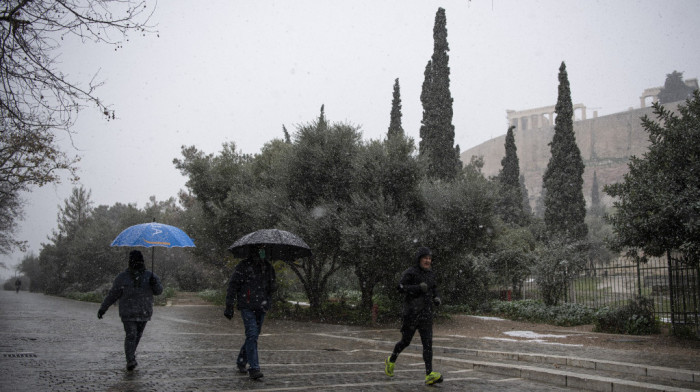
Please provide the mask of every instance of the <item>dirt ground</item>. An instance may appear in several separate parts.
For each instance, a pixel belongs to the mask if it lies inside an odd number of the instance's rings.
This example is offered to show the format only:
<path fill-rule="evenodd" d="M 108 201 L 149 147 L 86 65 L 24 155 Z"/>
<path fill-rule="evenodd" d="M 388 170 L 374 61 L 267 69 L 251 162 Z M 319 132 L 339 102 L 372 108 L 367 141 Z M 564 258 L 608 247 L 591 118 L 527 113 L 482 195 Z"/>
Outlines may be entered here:
<path fill-rule="evenodd" d="M 680 339 L 669 335 L 668 329 L 664 328 L 661 334 L 640 336 L 599 333 L 593 332 L 593 325 L 586 325 L 571 327 L 560 327 L 552 325 L 508 320 L 503 319 L 462 315 L 454 315 L 449 319 L 434 326 L 434 334 L 454 335 L 498 339 L 512 339 L 516 340 L 541 339 L 547 342 L 567 344 L 575 344 L 613 349 L 652 351 L 660 354 L 700 356 L 700 341 Z M 536 335 L 532 336 L 521 331 L 536 333 Z"/>

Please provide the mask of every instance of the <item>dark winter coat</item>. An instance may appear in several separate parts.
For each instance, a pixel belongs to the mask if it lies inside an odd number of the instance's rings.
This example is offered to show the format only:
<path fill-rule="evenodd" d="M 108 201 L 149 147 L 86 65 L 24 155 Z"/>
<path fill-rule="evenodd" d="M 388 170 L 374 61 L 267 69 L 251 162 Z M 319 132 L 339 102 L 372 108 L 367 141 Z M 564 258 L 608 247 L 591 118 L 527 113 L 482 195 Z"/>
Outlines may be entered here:
<path fill-rule="evenodd" d="M 227 312 L 232 313 L 236 301 L 238 309 L 260 310 L 267 311 L 270 309 L 272 295 L 276 289 L 276 278 L 273 266 L 267 261 L 256 258 L 248 258 L 243 260 L 236 266 L 228 284 L 226 300 L 226 308 Z"/>
<path fill-rule="evenodd" d="M 414 321 L 421 320 L 428 321 L 432 320 L 433 314 L 434 299 L 439 297 L 435 276 L 432 270 L 425 270 L 416 264 L 404 271 L 399 282 L 398 290 L 404 294 L 403 309 L 403 319 Z M 422 291 L 420 285 L 423 282 L 427 283 L 427 292 Z"/>
<path fill-rule="evenodd" d="M 153 312 L 153 296 L 162 294 L 163 287 L 158 276 L 148 270 L 144 270 L 139 276 L 137 280 L 135 280 L 131 271 L 128 269 L 119 274 L 115 279 L 112 287 L 100 307 L 101 311 L 105 311 L 119 299 L 119 315 L 123 321 L 149 321 Z"/>

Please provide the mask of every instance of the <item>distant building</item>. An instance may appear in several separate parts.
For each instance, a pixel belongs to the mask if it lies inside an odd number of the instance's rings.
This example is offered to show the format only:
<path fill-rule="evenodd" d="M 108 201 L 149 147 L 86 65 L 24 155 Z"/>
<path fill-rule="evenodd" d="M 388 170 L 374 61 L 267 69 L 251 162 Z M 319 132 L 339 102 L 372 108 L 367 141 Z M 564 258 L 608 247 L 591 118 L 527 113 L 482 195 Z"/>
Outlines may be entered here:
<path fill-rule="evenodd" d="M 595 170 L 601 193 L 604 185 L 622 181 L 624 175 L 628 170 L 627 164 L 631 156 L 640 156 L 648 150 L 648 133 L 641 126 L 641 117 L 645 115 L 653 116 L 652 102 L 656 102 L 662 87 L 646 88 L 640 97 L 640 108 L 603 116 L 594 111 L 592 118 L 587 118 L 587 107 L 582 104 L 574 104 L 574 132 L 585 165 L 583 194 L 589 204 L 593 174 Z M 543 107 L 519 111 L 507 110 L 508 125 L 516 125 L 515 138 L 521 173 L 525 178 L 525 182 L 533 209 L 541 193 L 543 175 L 550 158 L 550 149 L 548 145 L 554 135 L 554 106 Z M 496 176 L 501 168 L 501 160 L 505 153 L 505 134 L 462 152 L 461 159 L 466 164 L 470 162 L 472 156 L 482 156 L 484 160 L 483 172 L 485 176 Z M 683 82 L 690 87 L 698 89 L 698 79 L 688 79 Z M 602 203 L 610 205 L 611 201 L 606 195 L 601 194 Z M 674 111 L 680 102 L 664 105 Z"/>

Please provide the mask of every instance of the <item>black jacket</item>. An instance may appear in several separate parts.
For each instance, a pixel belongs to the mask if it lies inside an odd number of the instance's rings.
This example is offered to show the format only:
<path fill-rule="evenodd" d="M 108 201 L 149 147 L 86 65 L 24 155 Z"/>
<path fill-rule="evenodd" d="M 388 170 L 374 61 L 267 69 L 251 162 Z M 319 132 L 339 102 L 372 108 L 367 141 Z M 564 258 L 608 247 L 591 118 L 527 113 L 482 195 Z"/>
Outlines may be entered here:
<path fill-rule="evenodd" d="M 403 272 L 399 283 L 398 290 L 404 294 L 403 309 L 403 317 L 412 320 L 432 320 L 433 314 L 434 299 L 439 297 L 435 276 L 432 270 L 425 270 L 417 266 L 412 266 Z M 427 292 L 423 292 L 420 286 L 424 281 L 428 287 Z"/>
<path fill-rule="evenodd" d="M 132 273 L 127 269 L 119 274 L 115 279 L 112 287 L 101 305 L 100 309 L 105 311 L 119 299 L 119 315 L 123 321 L 149 321 L 153 312 L 153 296 L 162 294 L 163 288 L 157 275 L 146 269 L 136 282 L 132 277 Z"/>
<path fill-rule="evenodd" d="M 272 295 L 276 289 L 276 280 L 274 268 L 268 261 L 262 261 L 256 258 L 248 258 L 243 260 L 236 266 L 228 284 L 226 300 L 226 308 L 227 312 L 232 312 L 235 302 L 237 302 L 237 309 L 261 310 L 266 311 L 270 309 Z"/>

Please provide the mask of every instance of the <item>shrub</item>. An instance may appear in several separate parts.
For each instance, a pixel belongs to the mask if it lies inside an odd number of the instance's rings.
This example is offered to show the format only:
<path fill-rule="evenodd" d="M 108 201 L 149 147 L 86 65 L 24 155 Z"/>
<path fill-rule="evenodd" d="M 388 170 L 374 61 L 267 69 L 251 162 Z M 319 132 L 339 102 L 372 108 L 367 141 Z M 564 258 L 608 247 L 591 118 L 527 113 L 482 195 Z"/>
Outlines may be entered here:
<path fill-rule="evenodd" d="M 615 308 L 605 307 L 596 312 L 594 324 L 594 331 L 601 332 L 636 335 L 640 335 L 655 334 L 660 332 L 658 321 L 654 318 L 654 305 L 653 300 L 639 296 L 629 301 L 626 305 Z"/>
<path fill-rule="evenodd" d="M 176 293 L 176 290 L 172 287 L 165 287 L 163 291 L 160 295 L 154 297 L 154 304 L 156 305 L 163 306 L 167 304 L 167 300 L 174 297 Z"/>
<path fill-rule="evenodd" d="M 200 298 L 215 305 L 221 306 L 225 306 L 226 295 L 226 291 L 210 289 L 202 291 L 197 294 Z"/>
<path fill-rule="evenodd" d="M 64 297 L 75 300 L 86 302 L 101 303 L 105 297 L 100 292 L 94 291 L 90 292 L 68 292 L 64 293 Z"/>
<path fill-rule="evenodd" d="M 560 326 L 570 326 L 590 324 L 594 321 L 594 311 L 587 307 L 577 304 L 568 303 L 556 306 L 547 306 L 543 302 L 534 300 L 521 300 L 517 301 L 491 301 L 492 312 L 505 318 L 509 319 L 552 324 Z"/>
<path fill-rule="evenodd" d="M 296 305 L 286 302 L 281 302 L 274 305 L 268 314 L 270 318 L 279 319 L 288 319 L 298 321 L 308 321 L 332 324 L 359 325 L 369 325 L 371 321 L 371 314 L 365 310 L 349 306 L 343 303 L 326 302 L 322 304 L 320 312 L 315 313 L 308 307 Z"/>

